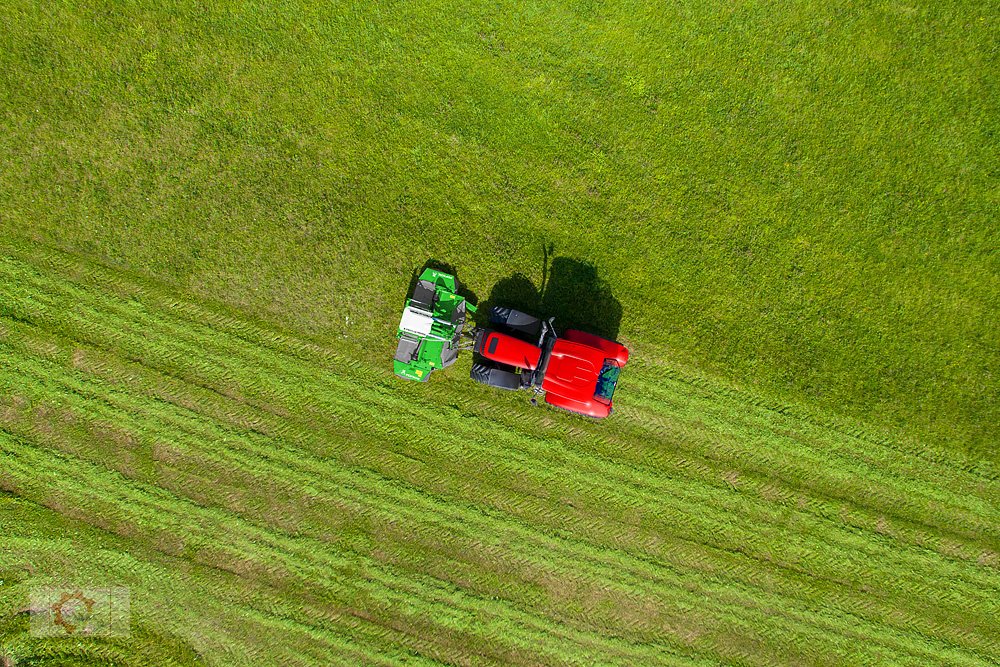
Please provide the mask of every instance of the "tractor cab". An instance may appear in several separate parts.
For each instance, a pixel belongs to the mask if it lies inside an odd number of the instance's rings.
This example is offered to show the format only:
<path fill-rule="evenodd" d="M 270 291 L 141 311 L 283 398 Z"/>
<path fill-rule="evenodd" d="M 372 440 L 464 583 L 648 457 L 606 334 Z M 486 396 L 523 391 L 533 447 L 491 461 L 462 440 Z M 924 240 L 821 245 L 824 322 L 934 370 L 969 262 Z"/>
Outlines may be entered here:
<path fill-rule="evenodd" d="M 603 418 L 611 413 L 613 396 L 621 370 L 628 359 L 628 350 L 620 344 L 585 332 L 569 330 L 559 337 L 551 323 L 508 308 L 494 308 L 490 313 L 491 328 L 477 330 L 473 350 L 475 356 L 471 376 L 475 381 L 502 389 L 517 389 L 530 388 L 545 395 L 545 403 L 590 417 Z"/>

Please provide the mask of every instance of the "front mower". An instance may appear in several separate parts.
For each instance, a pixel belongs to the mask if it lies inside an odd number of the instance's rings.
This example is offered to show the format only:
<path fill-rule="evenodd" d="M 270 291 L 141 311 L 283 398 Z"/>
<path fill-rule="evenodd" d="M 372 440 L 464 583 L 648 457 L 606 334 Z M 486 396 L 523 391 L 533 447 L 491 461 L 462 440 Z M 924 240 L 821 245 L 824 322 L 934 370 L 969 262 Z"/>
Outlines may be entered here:
<path fill-rule="evenodd" d="M 411 296 L 407 301 L 397 331 L 398 343 L 393 365 L 395 374 L 401 378 L 426 382 L 434 370 L 448 367 L 455 361 L 462 346 L 462 332 L 468 313 L 474 313 L 477 309 L 458 293 L 458 283 L 454 276 L 429 267 L 421 273 Z"/>

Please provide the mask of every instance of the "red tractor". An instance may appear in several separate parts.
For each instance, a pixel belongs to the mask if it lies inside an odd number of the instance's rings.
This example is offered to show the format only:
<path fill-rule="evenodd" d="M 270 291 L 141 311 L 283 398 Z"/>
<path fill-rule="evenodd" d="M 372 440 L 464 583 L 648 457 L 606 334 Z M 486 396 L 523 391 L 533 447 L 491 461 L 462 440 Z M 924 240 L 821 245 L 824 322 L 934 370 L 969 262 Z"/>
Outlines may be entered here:
<path fill-rule="evenodd" d="M 628 349 L 622 345 L 582 331 L 568 330 L 558 337 L 550 320 L 545 321 L 516 310 L 497 306 L 489 312 L 490 327 L 475 331 L 474 356 L 471 377 L 474 381 L 507 390 L 526 389 L 542 394 L 546 403 L 576 413 L 595 418 L 607 417 L 612 411 L 612 399 L 621 370 L 627 362 L 629 355 Z"/>

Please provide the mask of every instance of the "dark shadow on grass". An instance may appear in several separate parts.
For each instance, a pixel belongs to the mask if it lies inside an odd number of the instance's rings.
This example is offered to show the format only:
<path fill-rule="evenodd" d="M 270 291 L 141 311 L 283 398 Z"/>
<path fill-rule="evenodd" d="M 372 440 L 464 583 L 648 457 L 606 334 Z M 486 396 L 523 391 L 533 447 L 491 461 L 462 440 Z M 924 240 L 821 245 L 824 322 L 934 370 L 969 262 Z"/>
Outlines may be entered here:
<path fill-rule="evenodd" d="M 484 326 L 487 322 L 489 310 L 493 307 L 499 305 L 513 308 L 539 317 L 541 313 L 541 294 L 531 279 L 521 273 L 517 273 L 496 283 L 491 290 L 490 297 L 478 313 L 477 322 L 481 319 Z"/>
<path fill-rule="evenodd" d="M 590 263 L 565 257 L 556 257 L 552 262 L 541 300 L 541 311 L 545 317 L 556 317 L 555 322 L 559 330 L 576 329 L 596 334 L 610 340 L 617 340 L 623 311 L 620 302 L 614 297 L 608 284 L 599 277 L 596 267 Z"/>
<path fill-rule="evenodd" d="M 554 249 L 551 245 L 544 249 L 543 284 L 541 290 L 524 274 L 518 273 L 495 284 L 487 300 L 477 314 L 477 325 L 486 326 L 490 308 L 496 305 L 510 307 L 546 319 L 554 316 L 557 330 L 577 329 L 598 335 L 610 340 L 617 340 L 622 314 L 621 304 L 613 295 L 608 284 L 599 277 L 596 267 L 587 262 L 566 257 L 551 257 Z"/>

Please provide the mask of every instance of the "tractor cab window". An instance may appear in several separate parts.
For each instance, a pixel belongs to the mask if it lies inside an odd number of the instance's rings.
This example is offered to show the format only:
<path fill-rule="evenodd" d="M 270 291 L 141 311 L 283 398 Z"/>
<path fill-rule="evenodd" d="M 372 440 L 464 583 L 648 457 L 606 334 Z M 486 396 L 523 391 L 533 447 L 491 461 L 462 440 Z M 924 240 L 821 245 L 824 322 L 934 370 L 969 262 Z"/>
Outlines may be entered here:
<path fill-rule="evenodd" d="M 595 398 L 603 402 L 610 403 L 621 371 L 621 368 L 615 360 L 610 359 L 606 359 L 599 374 L 595 394 Z"/>

